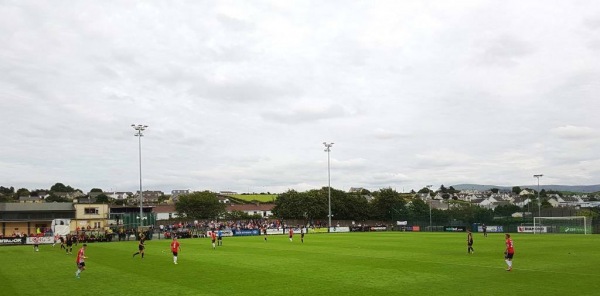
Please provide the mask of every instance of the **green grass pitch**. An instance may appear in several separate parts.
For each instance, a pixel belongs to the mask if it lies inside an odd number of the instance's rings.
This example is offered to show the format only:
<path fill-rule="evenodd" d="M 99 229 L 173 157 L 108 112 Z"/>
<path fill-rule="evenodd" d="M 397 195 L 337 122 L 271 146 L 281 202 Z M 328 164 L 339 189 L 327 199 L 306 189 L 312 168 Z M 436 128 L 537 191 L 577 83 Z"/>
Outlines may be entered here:
<path fill-rule="evenodd" d="M 0 246 L 0 294 L 6 295 L 264 295 L 452 295 L 600 295 L 600 235 L 547 235 L 513 234 L 515 247 L 514 270 L 508 273 L 503 259 L 504 243 L 503 234 L 491 234 L 486 238 L 475 232 L 474 254 L 467 254 L 466 233 L 418 233 L 382 232 L 383 233 L 307 234 L 303 245 L 297 235 L 292 243 L 283 235 L 269 237 L 265 244 L 263 237 L 225 237 L 223 246 L 213 250 L 209 239 L 182 239 L 178 266 L 173 264 L 168 240 L 148 240 L 145 259 L 131 256 L 137 249 L 137 242 L 89 243 L 87 251 L 87 270 L 83 272 L 80 279 L 75 278 L 75 255 L 66 255 L 58 246 L 42 245 L 39 252 L 34 252 L 32 246 Z"/>

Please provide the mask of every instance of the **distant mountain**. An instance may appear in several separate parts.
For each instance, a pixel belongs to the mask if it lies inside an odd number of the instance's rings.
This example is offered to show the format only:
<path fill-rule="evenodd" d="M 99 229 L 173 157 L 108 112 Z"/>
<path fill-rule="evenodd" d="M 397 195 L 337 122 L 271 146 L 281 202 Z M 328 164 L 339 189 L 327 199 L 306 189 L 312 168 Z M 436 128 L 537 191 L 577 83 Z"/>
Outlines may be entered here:
<path fill-rule="evenodd" d="M 589 193 L 596 192 L 600 191 L 600 184 L 596 185 L 572 185 L 574 186 L 566 185 L 544 185 L 540 184 L 540 190 L 542 189 L 558 191 L 565 191 L 583 193 Z M 497 188 L 503 191 L 511 191 L 513 186 L 502 186 L 490 185 L 468 184 L 460 184 L 451 186 L 457 190 L 474 190 L 483 191 L 488 190 L 492 188 Z M 528 188 L 537 190 L 537 184 L 532 185 L 514 185 L 520 187 L 521 189 Z"/>

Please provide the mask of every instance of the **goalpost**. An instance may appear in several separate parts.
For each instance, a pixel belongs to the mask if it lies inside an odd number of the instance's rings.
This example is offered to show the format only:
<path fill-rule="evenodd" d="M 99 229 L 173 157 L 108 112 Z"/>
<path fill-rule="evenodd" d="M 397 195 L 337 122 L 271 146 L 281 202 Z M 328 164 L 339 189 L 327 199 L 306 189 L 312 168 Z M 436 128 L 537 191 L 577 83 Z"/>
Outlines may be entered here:
<path fill-rule="evenodd" d="M 552 233 L 575 234 L 591 234 L 591 218 L 583 216 L 569 216 L 567 217 L 534 217 L 533 224 L 533 233 Z"/>

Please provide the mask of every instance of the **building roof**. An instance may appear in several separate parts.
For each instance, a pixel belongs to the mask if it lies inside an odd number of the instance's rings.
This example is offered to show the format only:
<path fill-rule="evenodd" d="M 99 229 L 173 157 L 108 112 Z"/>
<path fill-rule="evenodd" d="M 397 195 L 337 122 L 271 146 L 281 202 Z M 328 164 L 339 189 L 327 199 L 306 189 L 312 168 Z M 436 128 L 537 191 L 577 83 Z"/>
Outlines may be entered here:
<path fill-rule="evenodd" d="M 52 203 L 0 203 L 0 211 L 13 212 L 20 212 L 43 211 L 73 211 L 75 206 L 70 202 L 54 202 Z"/>
<path fill-rule="evenodd" d="M 175 206 L 173 205 L 158 205 L 153 208 L 153 212 L 156 213 L 173 213 L 177 212 Z"/>

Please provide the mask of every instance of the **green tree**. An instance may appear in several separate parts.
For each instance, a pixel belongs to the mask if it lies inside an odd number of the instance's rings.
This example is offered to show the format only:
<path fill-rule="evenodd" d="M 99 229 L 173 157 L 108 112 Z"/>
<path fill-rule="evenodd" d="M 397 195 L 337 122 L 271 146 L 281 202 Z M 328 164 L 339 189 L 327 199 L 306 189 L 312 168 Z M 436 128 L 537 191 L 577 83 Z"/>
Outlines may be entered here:
<path fill-rule="evenodd" d="M 69 192 L 67 193 L 73 192 L 76 190 L 70 186 L 66 186 L 62 183 L 57 183 L 51 187 L 50 190 L 50 191 L 55 192 Z"/>
<path fill-rule="evenodd" d="M 542 200 L 541 205 L 542 208 L 553 208 L 552 204 L 546 200 L 544 200 L 546 199 Z"/>
<path fill-rule="evenodd" d="M 442 184 L 439 189 L 439 191 L 443 193 L 447 193 L 448 191 L 448 189 Z"/>
<path fill-rule="evenodd" d="M 16 195 L 17 198 L 23 196 L 23 197 L 28 196 L 30 196 L 30 191 L 28 189 L 24 188 L 21 188 L 17 190 L 15 195 Z"/>
<path fill-rule="evenodd" d="M 412 222 L 427 221 L 428 221 L 429 217 L 429 205 L 424 202 L 424 201 L 418 198 L 415 198 L 410 202 L 408 206 L 409 216 L 411 218 Z"/>
<path fill-rule="evenodd" d="M 14 187 L 6 187 L 0 186 L 0 195 L 11 195 L 15 193 L 15 191 Z"/>
<path fill-rule="evenodd" d="M 512 192 L 515 194 L 521 194 L 519 193 L 523 190 L 518 186 L 514 186 L 513 188 L 512 186 Z"/>
<path fill-rule="evenodd" d="M 400 194 L 393 189 L 389 188 L 385 188 L 373 193 L 375 197 L 372 202 L 373 212 L 373 218 L 383 220 L 394 220 L 407 219 L 408 213 L 405 206 L 406 202 L 405 200 L 401 198 Z"/>
<path fill-rule="evenodd" d="M 235 211 L 229 212 L 224 215 L 225 219 L 232 220 L 250 219 L 250 215 L 242 211 L 237 210 Z"/>
<path fill-rule="evenodd" d="M 108 196 L 104 194 L 100 194 L 96 196 L 96 203 L 99 203 L 106 204 L 110 203 L 110 200 Z"/>
<path fill-rule="evenodd" d="M 51 193 L 50 194 L 46 199 L 46 202 L 70 202 L 70 200 L 68 198 L 59 196 Z"/>
<path fill-rule="evenodd" d="M 495 215 L 498 216 L 505 217 L 509 217 L 513 214 L 517 212 L 521 212 L 522 210 L 520 207 L 512 204 L 507 204 L 509 205 L 503 205 L 497 206 L 494 210 Z"/>
<path fill-rule="evenodd" d="M 99 188 L 94 188 L 89 191 L 92 192 L 103 193 L 103 190 Z"/>
<path fill-rule="evenodd" d="M 179 200 L 176 204 L 176 210 L 179 216 L 191 219 L 215 219 L 222 215 L 225 211 L 226 205 L 219 202 L 215 193 L 207 191 L 196 192 L 179 196 Z"/>
<path fill-rule="evenodd" d="M 594 220 L 598 219 L 599 216 L 600 218 L 600 214 L 598 213 L 599 209 L 597 207 L 595 210 L 590 208 L 591 209 L 582 209 L 578 211 L 577 211 L 576 215 L 579 216 L 583 216 L 594 219 Z"/>
<path fill-rule="evenodd" d="M 282 193 L 278 195 L 275 201 L 275 205 L 273 209 L 273 214 L 277 217 L 285 219 L 300 219 L 304 218 L 304 212 L 301 204 L 303 200 L 307 199 L 305 198 L 306 193 L 300 193 L 295 190 L 291 189 L 286 192 Z"/>
<path fill-rule="evenodd" d="M 419 193 L 430 193 L 431 191 L 431 189 L 427 187 L 424 187 L 417 192 Z"/>
<path fill-rule="evenodd" d="M 328 195 L 327 188 L 325 187 L 319 190 L 312 190 L 305 192 L 298 192 L 294 190 L 288 190 L 288 191 L 278 195 L 275 201 L 275 206 L 273 210 L 274 216 L 285 219 L 323 219 L 327 217 L 328 211 Z M 336 191 L 332 189 L 332 213 L 336 203 Z"/>
<path fill-rule="evenodd" d="M 499 191 L 499 189 L 497 188 L 491 188 L 490 191 L 495 194 L 497 194 Z"/>

